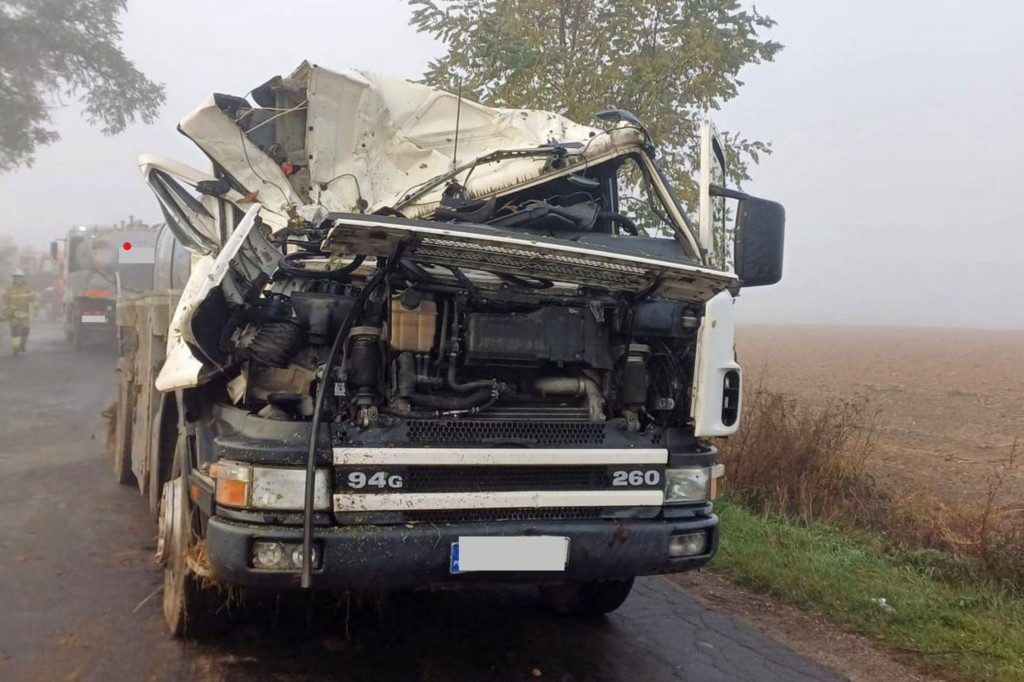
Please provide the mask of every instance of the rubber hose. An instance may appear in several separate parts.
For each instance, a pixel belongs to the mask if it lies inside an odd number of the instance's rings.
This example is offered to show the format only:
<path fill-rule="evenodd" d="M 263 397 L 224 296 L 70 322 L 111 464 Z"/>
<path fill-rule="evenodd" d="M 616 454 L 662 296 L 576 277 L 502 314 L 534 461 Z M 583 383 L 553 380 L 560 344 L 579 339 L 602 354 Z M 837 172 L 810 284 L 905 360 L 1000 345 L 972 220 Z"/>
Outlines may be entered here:
<path fill-rule="evenodd" d="M 406 400 L 415 405 L 441 411 L 454 410 L 462 410 L 480 406 L 491 400 L 494 389 L 493 384 L 487 388 L 479 390 L 464 396 L 447 396 L 418 393 L 414 393 L 408 396 Z"/>

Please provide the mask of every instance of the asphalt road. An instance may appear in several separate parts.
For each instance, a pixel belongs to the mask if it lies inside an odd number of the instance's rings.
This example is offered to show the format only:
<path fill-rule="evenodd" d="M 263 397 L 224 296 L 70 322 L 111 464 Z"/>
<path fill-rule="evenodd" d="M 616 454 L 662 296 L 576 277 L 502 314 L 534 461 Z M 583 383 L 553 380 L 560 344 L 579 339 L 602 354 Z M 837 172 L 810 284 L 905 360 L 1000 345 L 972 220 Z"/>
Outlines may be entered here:
<path fill-rule="evenodd" d="M 330 604 L 297 601 L 245 608 L 236 629 L 222 639 L 203 643 L 171 641 L 165 633 L 160 607 L 161 576 L 153 560 L 155 527 L 137 490 L 114 484 L 105 447 L 106 423 L 101 414 L 114 399 L 113 353 L 98 349 L 76 353 L 64 344 L 56 326 L 36 326 L 27 356 L 11 358 L 4 334 L 0 351 L 0 680 L 7 682 L 320 680 L 418 682 L 514 680 L 601 681 L 833 681 L 839 679 L 736 620 L 705 609 L 666 579 L 641 579 L 627 603 L 616 613 L 598 620 L 567 620 L 542 611 L 530 589 L 413 594 Z"/>

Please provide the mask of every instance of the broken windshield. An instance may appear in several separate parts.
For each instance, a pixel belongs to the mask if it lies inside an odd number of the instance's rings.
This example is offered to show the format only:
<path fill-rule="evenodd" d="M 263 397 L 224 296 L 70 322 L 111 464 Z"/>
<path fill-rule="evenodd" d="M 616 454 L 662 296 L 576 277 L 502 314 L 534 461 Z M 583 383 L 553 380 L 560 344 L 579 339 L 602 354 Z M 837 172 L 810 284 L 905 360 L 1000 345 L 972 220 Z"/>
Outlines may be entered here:
<path fill-rule="evenodd" d="M 476 166 L 509 158 L 516 152 L 503 152 L 486 159 L 480 159 L 431 182 L 410 194 L 400 207 L 414 206 L 417 198 L 430 192 L 432 187 L 447 180 L 440 202 L 430 217 L 439 222 L 465 222 L 519 230 L 532 234 L 576 240 L 583 234 L 599 234 L 653 238 L 674 238 L 683 245 L 686 258 L 696 259 L 689 227 L 650 160 L 642 150 L 621 153 L 594 165 L 575 161 L 566 147 L 554 146 L 546 149 L 521 150 L 519 156 L 546 154 L 549 171 L 540 178 L 523 183 L 509 191 L 487 197 L 470 197 L 466 188 Z"/>

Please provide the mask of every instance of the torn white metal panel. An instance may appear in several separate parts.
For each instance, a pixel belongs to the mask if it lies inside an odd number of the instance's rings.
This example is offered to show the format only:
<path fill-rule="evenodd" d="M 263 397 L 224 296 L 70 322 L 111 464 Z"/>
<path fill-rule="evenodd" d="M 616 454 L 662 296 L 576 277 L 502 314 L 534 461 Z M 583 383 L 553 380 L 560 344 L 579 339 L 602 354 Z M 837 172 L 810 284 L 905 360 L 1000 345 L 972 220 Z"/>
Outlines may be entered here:
<path fill-rule="evenodd" d="M 603 131 L 575 123 L 552 112 L 494 109 L 463 99 L 460 113 L 457 95 L 416 83 L 355 71 L 334 72 L 314 65 L 297 70 L 292 78 L 308 79 L 308 129 L 306 146 L 311 155 L 310 166 L 314 199 L 332 211 L 352 212 L 359 197 L 366 201 L 370 211 L 399 204 L 410 190 L 464 163 L 499 150 L 531 148 L 556 142 L 588 142 Z M 512 159 L 475 169 L 467 188 L 473 197 L 540 175 L 545 159 Z M 405 212 L 411 217 L 426 215 L 438 203 L 440 187 Z M 606 136 L 591 151 L 598 154 L 611 140 Z M 455 145 L 457 112 L 459 121 L 457 159 Z"/>
<path fill-rule="evenodd" d="M 321 247 L 326 251 L 384 256 L 391 255 L 399 242 L 407 244 L 402 256 L 417 261 L 526 276 L 619 291 L 643 291 L 657 284 L 658 294 L 677 300 L 703 302 L 735 283 L 735 275 L 679 261 L 646 257 L 595 246 L 586 246 L 556 238 L 527 235 L 520 236 L 509 230 L 418 221 L 407 221 L 373 217 L 353 216 L 337 220 Z"/>
<path fill-rule="evenodd" d="M 160 391 L 165 392 L 194 387 L 200 385 L 200 378 L 205 365 L 194 356 L 183 335 L 182 331 L 186 324 L 186 315 L 191 313 L 191 308 L 187 310 L 181 303 L 187 300 L 194 300 L 208 278 L 214 263 L 214 258 L 207 256 L 192 258 L 191 272 L 178 305 L 175 309 L 168 332 L 166 358 L 155 381 L 155 387 Z"/>
<path fill-rule="evenodd" d="M 251 207 L 215 258 L 204 257 L 193 264 L 193 268 L 174 314 L 168 339 L 167 360 L 157 379 L 156 386 L 158 390 L 165 391 L 194 387 L 203 383 L 203 371 L 217 370 L 216 363 L 210 358 L 197 359 L 192 349 L 200 346 L 192 327 L 193 320 L 199 308 L 210 296 L 213 291 L 220 288 L 230 270 L 233 262 L 254 227 L 262 206 L 256 204 Z"/>
<path fill-rule="evenodd" d="M 217 105 L 213 96 L 209 98 L 179 122 L 179 129 L 197 144 L 208 156 L 219 164 L 239 183 L 250 192 L 256 192 L 258 201 L 262 203 L 270 214 L 275 214 L 286 220 L 289 207 L 306 204 L 293 189 L 287 177 L 278 165 L 254 144 L 249 139 L 235 121 L 228 117 Z"/>
<path fill-rule="evenodd" d="M 306 117 L 306 140 L 310 177 L 309 203 L 336 212 L 372 212 L 385 207 L 399 207 L 410 218 L 429 216 L 440 200 L 444 182 L 409 204 L 404 201 L 410 193 L 435 179 L 477 159 L 499 151 L 535 149 L 556 144 L 565 146 L 565 167 L 555 171 L 549 167 L 550 154 L 536 154 L 482 163 L 455 176 L 471 197 L 484 197 L 510 189 L 529 186 L 630 151 L 639 151 L 646 141 L 643 131 L 625 122 L 607 131 L 579 124 L 555 113 L 535 110 L 498 109 L 463 100 L 460 107 L 457 95 L 419 84 L 357 71 L 336 72 L 304 63 L 290 77 L 307 85 L 306 106 L 276 115 Z M 249 139 L 236 122 L 223 113 L 213 96 L 182 120 L 178 127 L 249 192 L 257 192 L 266 209 L 265 219 L 286 217 L 289 207 L 301 208 L 305 203 L 281 168 Z M 456 117 L 459 121 L 456 151 Z"/>
<path fill-rule="evenodd" d="M 724 291 L 708 301 L 698 334 L 693 387 L 694 394 L 691 406 L 695 435 L 699 437 L 718 437 L 731 435 L 738 430 L 741 411 L 741 370 L 735 355 L 735 311 L 734 300 L 730 292 Z M 730 399 L 737 402 L 731 406 L 736 418 L 730 423 L 726 423 L 723 418 L 726 395 L 726 376 L 731 373 L 737 384 Z"/>

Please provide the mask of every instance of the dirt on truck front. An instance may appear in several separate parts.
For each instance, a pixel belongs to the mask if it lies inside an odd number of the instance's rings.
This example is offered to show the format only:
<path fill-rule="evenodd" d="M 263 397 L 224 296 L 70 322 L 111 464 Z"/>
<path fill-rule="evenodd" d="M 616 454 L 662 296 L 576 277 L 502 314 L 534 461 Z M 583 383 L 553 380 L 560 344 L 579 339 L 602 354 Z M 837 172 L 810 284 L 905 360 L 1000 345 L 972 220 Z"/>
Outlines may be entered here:
<path fill-rule="evenodd" d="M 725 195 L 740 199 L 735 246 L 712 250 L 713 224 L 691 227 L 659 171 L 650 135 L 626 112 L 609 112 L 605 129 L 581 126 L 550 112 L 491 109 L 425 86 L 354 72 L 337 73 L 305 64 L 288 78 L 273 78 L 244 98 L 216 94 L 179 124 L 212 161 L 213 174 L 149 155 L 139 162 L 177 239 L 193 252 L 191 272 L 170 326 L 166 358 L 155 384 L 165 397 L 147 489 L 162 489 L 158 559 L 165 565 L 165 613 L 174 632 L 198 626 L 217 611 L 211 583 L 261 589 L 374 590 L 494 581 L 536 583 L 549 606 L 570 613 L 604 613 L 623 603 L 635 576 L 683 571 L 704 565 L 714 554 L 719 533 L 712 505 L 720 469 L 707 438 L 728 435 L 738 427 L 741 374 L 733 354 L 733 291 L 777 280 L 781 269 L 782 207 L 704 182 L 705 211 Z M 708 163 L 715 164 L 717 140 L 707 136 Z"/>

